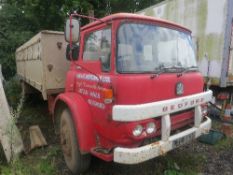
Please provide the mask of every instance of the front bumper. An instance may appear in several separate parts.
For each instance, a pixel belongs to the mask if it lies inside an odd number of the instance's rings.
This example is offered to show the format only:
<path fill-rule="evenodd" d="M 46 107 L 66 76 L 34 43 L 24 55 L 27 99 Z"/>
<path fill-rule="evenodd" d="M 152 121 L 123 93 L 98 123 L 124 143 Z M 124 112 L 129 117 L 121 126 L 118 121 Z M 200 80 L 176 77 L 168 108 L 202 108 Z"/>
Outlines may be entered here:
<path fill-rule="evenodd" d="M 201 123 L 199 127 L 194 127 L 186 130 L 177 134 L 170 136 L 167 140 L 163 141 L 163 140 L 144 146 L 136 148 L 124 148 L 118 147 L 114 149 L 114 162 L 125 164 L 136 164 L 159 156 L 164 154 L 169 151 L 175 148 L 174 146 L 174 142 L 192 134 L 194 134 L 195 139 L 196 138 L 200 136 L 200 135 L 206 133 L 210 130 L 211 126 L 211 120 L 207 117 L 206 116 L 206 121 L 202 123 Z"/>
<path fill-rule="evenodd" d="M 182 140 L 192 137 L 191 139 L 199 137 L 202 133 L 207 133 L 211 127 L 211 121 L 207 116 L 203 123 L 203 118 L 201 109 L 201 105 L 211 100 L 212 98 L 212 91 L 209 91 L 178 98 L 168 100 L 137 105 L 117 105 L 113 107 L 113 120 L 126 122 L 143 120 L 151 118 L 161 117 L 161 141 L 156 142 L 148 145 L 137 148 L 126 148 L 118 147 L 114 149 L 114 154 L 113 158 L 114 162 L 122 163 L 127 164 L 134 164 L 142 162 L 153 158 L 163 154 L 177 147 L 176 141 L 183 144 Z M 194 126 L 191 128 L 177 134 L 171 136 L 171 118 L 170 114 L 176 112 L 185 110 L 190 108 L 194 108 Z"/>

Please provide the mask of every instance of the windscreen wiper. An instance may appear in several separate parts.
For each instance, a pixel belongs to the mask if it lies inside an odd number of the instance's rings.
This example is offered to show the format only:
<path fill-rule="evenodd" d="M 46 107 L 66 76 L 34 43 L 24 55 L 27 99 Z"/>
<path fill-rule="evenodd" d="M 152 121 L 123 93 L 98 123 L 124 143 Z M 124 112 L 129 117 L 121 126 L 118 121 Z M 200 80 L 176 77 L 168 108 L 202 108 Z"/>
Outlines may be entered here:
<path fill-rule="evenodd" d="M 186 69 L 184 67 L 178 66 L 170 66 L 168 67 L 164 67 L 164 69 L 168 72 L 172 72 L 177 73 L 178 72 L 182 72 Z"/>
<path fill-rule="evenodd" d="M 166 67 L 163 65 L 158 66 L 160 67 L 155 68 L 155 71 L 153 75 L 152 74 L 150 78 L 153 79 L 156 77 L 157 77 L 161 74 L 167 72 L 172 72 L 177 73 L 177 76 L 182 76 L 184 73 L 194 71 L 198 71 L 198 67 L 197 66 L 193 66 L 186 68 L 179 66 L 172 66 Z"/>
<path fill-rule="evenodd" d="M 177 76 L 181 76 L 185 73 L 188 72 L 198 71 L 198 67 L 196 66 L 193 66 L 185 68 L 184 67 L 183 71 L 179 72 L 177 75 Z"/>
<path fill-rule="evenodd" d="M 191 72 L 194 71 L 198 71 L 198 67 L 196 66 L 190 66 L 192 67 L 188 67 L 184 69 L 181 73 Z"/>
<path fill-rule="evenodd" d="M 166 68 L 162 65 L 158 66 L 160 67 L 156 67 L 154 72 L 153 73 L 150 77 L 152 79 L 156 78 L 157 77 L 161 74 L 165 72 L 166 72 Z"/>

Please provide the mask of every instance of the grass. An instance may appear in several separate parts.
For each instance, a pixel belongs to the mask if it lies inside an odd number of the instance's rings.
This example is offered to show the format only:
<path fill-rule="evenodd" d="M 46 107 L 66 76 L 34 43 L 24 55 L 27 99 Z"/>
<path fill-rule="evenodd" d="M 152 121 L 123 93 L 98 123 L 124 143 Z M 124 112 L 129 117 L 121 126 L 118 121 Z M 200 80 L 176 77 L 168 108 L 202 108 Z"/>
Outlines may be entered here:
<path fill-rule="evenodd" d="M 11 163 L 11 164 L 7 166 L 7 165 L 0 166 L 0 171 L 1 175 L 25 175 L 30 173 L 30 171 L 27 166 L 26 166 L 19 160 L 15 160 L 15 161 Z"/>
<path fill-rule="evenodd" d="M 226 150 L 224 151 L 232 149 L 233 145 L 233 138 L 229 137 L 225 137 L 221 140 L 215 145 L 212 147 L 217 151 L 221 151 Z M 212 120 L 212 127 L 217 130 L 221 131 L 222 126 L 222 122 L 214 120 Z M 233 125 L 231 127 L 233 132 Z"/>
<path fill-rule="evenodd" d="M 183 175 L 187 174 L 191 175 L 198 174 L 202 169 L 202 165 L 206 160 L 205 156 L 204 156 L 200 154 L 195 154 L 187 150 L 183 151 L 182 150 L 177 153 L 176 151 L 170 155 L 168 155 L 164 157 L 165 161 L 164 162 L 166 166 L 165 167 L 164 175 Z"/>
<path fill-rule="evenodd" d="M 214 144 L 214 149 L 217 151 L 224 151 L 222 150 L 226 151 L 232 149 L 233 145 L 233 138 L 229 137 L 225 137 L 225 138 L 221 140 L 215 145 Z"/>
<path fill-rule="evenodd" d="M 16 122 L 21 133 L 24 141 L 25 149 L 28 154 L 8 164 L 4 160 L 3 162 L 4 155 L 3 151 L 0 151 L 0 175 L 32 175 L 30 174 L 38 175 L 57 175 L 56 158 L 55 158 L 58 154 L 58 150 L 57 146 L 49 146 L 44 148 L 40 148 L 29 152 L 30 146 L 29 127 L 33 125 L 39 125 L 44 135 L 47 140 L 54 140 L 54 138 L 52 121 L 48 113 L 47 108 L 47 104 L 43 101 L 39 99 L 41 99 L 38 95 L 27 96 L 26 101 L 23 108 L 20 112 L 20 116 Z M 18 104 L 21 97 L 21 89 L 20 84 L 17 78 L 13 78 L 4 84 L 6 96 L 11 107 L 15 110 Z M 54 144 L 51 141 L 50 144 Z"/>
<path fill-rule="evenodd" d="M 46 148 L 46 151 L 42 149 L 43 150 L 38 150 L 33 153 L 32 155 L 28 155 L 27 157 L 23 157 L 12 162 L 8 165 L 7 164 L 1 165 L 0 166 L 0 174 L 3 175 L 50 175 L 54 175 L 58 174 L 57 169 L 55 162 L 55 158 L 56 156 L 50 153 L 56 151 L 56 147 L 54 148 Z"/>

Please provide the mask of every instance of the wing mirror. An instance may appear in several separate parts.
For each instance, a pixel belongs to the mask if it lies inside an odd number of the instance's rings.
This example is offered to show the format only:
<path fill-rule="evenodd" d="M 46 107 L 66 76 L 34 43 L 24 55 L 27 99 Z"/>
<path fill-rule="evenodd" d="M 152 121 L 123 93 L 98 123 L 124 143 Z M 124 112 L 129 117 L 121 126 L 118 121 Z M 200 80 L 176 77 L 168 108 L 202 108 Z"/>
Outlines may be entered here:
<path fill-rule="evenodd" d="M 80 31 L 80 21 L 77 19 L 73 17 L 72 16 L 70 21 L 70 18 L 66 20 L 65 29 L 65 40 L 68 42 L 70 42 L 71 38 L 72 40 L 71 42 L 73 43 L 77 43 L 79 41 Z"/>

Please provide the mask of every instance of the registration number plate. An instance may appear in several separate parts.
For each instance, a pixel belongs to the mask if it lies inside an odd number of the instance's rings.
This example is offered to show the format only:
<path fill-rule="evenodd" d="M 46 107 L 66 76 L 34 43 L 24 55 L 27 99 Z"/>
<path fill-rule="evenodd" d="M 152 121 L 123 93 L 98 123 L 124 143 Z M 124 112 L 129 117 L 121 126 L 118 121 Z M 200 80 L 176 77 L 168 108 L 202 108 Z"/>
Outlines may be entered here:
<path fill-rule="evenodd" d="M 195 132 L 188 135 L 185 136 L 173 141 L 172 143 L 172 147 L 175 148 L 187 143 L 188 143 L 193 140 L 195 139 L 195 133 Z"/>

